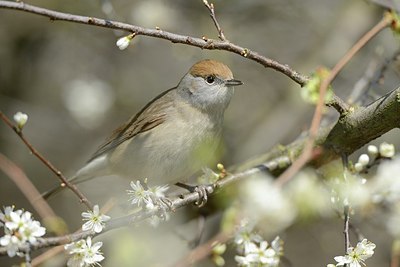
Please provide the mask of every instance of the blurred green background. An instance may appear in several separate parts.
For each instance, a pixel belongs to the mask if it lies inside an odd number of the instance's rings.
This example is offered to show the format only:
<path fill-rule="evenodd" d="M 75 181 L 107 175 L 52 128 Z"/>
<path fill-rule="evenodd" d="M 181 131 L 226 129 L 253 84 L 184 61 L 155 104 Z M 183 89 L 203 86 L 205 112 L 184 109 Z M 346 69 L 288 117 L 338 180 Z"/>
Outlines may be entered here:
<path fill-rule="evenodd" d="M 129 48 L 121 52 L 114 43 L 126 33 L 103 28 L 57 21 L 24 12 L 0 9 L 0 110 L 10 117 L 18 111 L 26 112 L 30 118 L 23 132 L 36 148 L 69 177 L 80 167 L 110 132 L 126 120 L 159 93 L 176 85 L 191 65 L 200 59 L 209 58 L 220 60 L 230 66 L 236 78 L 242 80 L 245 85 L 236 89 L 235 95 L 225 115 L 224 142 L 224 156 L 220 161 L 227 166 L 238 163 L 266 151 L 278 143 L 285 144 L 292 141 L 308 127 L 314 108 L 301 99 L 299 86 L 282 74 L 234 54 L 223 51 L 209 51 L 144 36 L 137 36 Z M 291 66 L 302 74 L 309 74 L 320 65 L 332 67 L 360 36 L 381 19 L 383 8 L 361 0 L 247 0 L 215 0 L 216 15 L 229 41 Z M 159 27 L 163 30 L 191 36 L 217 38 L 217 32 L 202 1 L 172 0 L 53 1 L 41 0 L 28 3 L 63 12 L 110 19 L 150 28 Z M 285 241 L 286 257 L 296 266 L 324 266 L 343 251 L 342 221 L 338 219 L 331 221 L 316 221 L 294 225 L 282 236 Z M 398 48 L 398 37 L 394 37 L 390 30 L 385 30 L 370 42 L 349 64 L 334 83 L 334 91 L 343 98 L 347 97 L 372 64 L 383 64 Z M 56 177 L 33 156 L 12 131 L 0 122 L 0 151 L 22 168 L 41 192 L 59 183 Z M 67 222 L 72 230 L 80 226 L 80 212 L 85 210 L 70 192 L 51 199 L 50 204 Z M 361 230 L 372 233 L 370 239 L 379 245 L 375 255 L 369 262 L 369 266 L 387 266 L 390 258 L 390 243 L 387 236 L 380 234 L 379 228 L 366 222 Z M 33 211 L 26 199 L 8 177 L 0 172 L 0 206 L 11 205 Z M 372 99 L 399 86 L 399 67 L 391 64 L 386 72 L 384 84 L 372 84 Z M 82 188 L 95 197 L 101 197 L 102 191 L 111 189 L 92 184 Z M 397 130 L 384 136 L 385 141 L 399 143 Z M 0 265 L 9 265 L 9 260 L 3 257 Z M 337 117 L 334 111 L 327 117 L 333 120 Z M 127 189 L 128 181 L 120 186 Z"/>

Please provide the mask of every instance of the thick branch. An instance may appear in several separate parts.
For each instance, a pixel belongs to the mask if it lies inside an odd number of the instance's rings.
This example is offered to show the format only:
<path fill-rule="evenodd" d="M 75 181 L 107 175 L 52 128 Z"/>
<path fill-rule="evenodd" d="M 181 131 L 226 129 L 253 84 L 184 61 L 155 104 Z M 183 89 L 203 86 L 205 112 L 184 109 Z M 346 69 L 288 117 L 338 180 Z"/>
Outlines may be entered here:
<path fill-rule="evenodd" d="M 333 129 L 331 130 L 324 143 L 324 147 L 337 153 L 345 153 L 349 155 L 364 145 L 391 130 L 400 126 L 400 88 L 397 89 L 373 102 L 373 103 L 366 107 L 358 107 L 353 112 L 349 112 L 344 118 L 339 120 Z"/>
<path fill-rule="evenodd" d="M 53 20 L 58 20 L 71 22 L 89 25 L 122 30 L 134 33 L 137 35 L 143 35 L 168 40 L 174 43 L 179 43 L 189 45 L 203 49 L 212 50 L 223 50 L 232 52 L 257 62 L 267 68 L 271 68 L 284 74 L 302 86 L 305 84 L 308 78 L 292 69 L 286 64 L 282 64 L 274 60 L 265 57 L 255 52 L 248 49 L 232 43 L 228 41 L 220 41 L 212 39 L 204 39 L 181 35 L 157 29 L 150 29 L 124 23 L 92 17 L 82 16 L 59 12 L 27 4 L 22 2 L 0 1 L 0 8 L 15 9 L 47 17 Z"/>
<path fill-rule="evenodd" d="M 340 157 L 344 153 L 349 155 L 370 142 L 393 129 L 400 127 L 400 87 L 375 101 L 366 107 L 358 107 L 351 110 L 336 123 L 326 127 L 320 128 L 315 141 L 314 150 L 322 152 L 314 154 L 311 160 L 310 164 L 316 167 L 318 167 Z M 295 161 L 301 154 L 307 139 L 307 135 L 286 146 L 279 145 L 267 153 L 240 165 L 236 170 L 242 170 L 264 162 L 268 162 L 279 157 L 285 156 L 289 158 L 291 162 Z M 279 168 L 273 174 L 278 176 L 283 169 Z"/>

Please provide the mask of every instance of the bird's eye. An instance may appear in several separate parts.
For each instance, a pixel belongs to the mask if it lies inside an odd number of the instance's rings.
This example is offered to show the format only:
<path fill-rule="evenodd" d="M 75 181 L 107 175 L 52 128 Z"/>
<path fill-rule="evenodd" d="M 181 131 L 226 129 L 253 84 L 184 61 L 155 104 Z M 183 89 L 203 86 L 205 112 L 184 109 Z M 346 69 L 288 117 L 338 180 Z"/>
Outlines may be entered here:
<path fill-rule="evenodd" d="M 210 75 L 206 77 L 206 82 L 209 84 L 213 84 L 215 80 L 215 76 L 211 75 Z"/>

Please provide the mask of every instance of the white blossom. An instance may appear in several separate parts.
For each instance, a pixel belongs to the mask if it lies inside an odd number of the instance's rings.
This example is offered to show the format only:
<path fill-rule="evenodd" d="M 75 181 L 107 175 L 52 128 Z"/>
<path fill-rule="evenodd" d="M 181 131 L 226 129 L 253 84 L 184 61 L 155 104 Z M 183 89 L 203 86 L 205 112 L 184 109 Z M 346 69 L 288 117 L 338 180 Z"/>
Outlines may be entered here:
<path fill-rule="evenodd" d="M 248 251 L 245 252 L 243 256 L 235 256 L 235 260 L 238 262 L 239 266 L 256 266 L 271 267 L 275 267 L 279 266 L 280 261 L 280 257 L 282 253 L 282 243 L 278 236 L 273 242 L 274 244 L 269 245 L 267 241 L 262 241 L 258 243 L 250 242 L 248 246 Z"/>
<path fill-rule="evenodd" d="M 19 234 L 24 238 L 22 239 L 26 239 L 29 243 L 34 244 L 37 242 L 37 238 L 42 236 L 46 233 L 46 229 L 40 225 L 41 224 L 37 221 L 32 221 L 28 224 L 26 224 L 19 229 Z"/>
<path fill-rule="evenodd" d="M 164 203 L 163 199 L 165 198 L 165 194 L 169 187 L 168 185 L 151 187 L 145 190 L 140 181 L 135 182 L 131 181 L 130 185 L 133 190 L 127 190 L 129 196 L 130 194 L 131 196 L 130 200 L 132 205 L 137 204 L 137 206 L 144 206 L 148 211 L 151 207 L 155 206 L 155 208 L 162 207 Z"/>
<path fill-rule="evenodd" d="M 154 196 L 159 199 L 164 198 L 165 196 L 166 191 L 170 188 L 169 187 L 168 185 L 163 185 L 165 186 L 157 186 L 150 188 L 149 192 Z"/>
<path fill-rule="evenodd" d="M 127 190 L 129 196 L 130 194 L 131 196 L 130 200 L 132 205 L 137 204 L 138 207 L 145 203 L 145 204 L 151 201 L 148 190 L 145 190 L 141 184 L 140 180 L 135 182 L 131 181 L 130 185 L 133 190 Z"/>
<path fill-rule="evenodd" d="M 31 217 L 31 213 L 27 211 L 23 212 L 21 211 L 23 210 L 19 210 L 17 211 L 11 211 L 9 214 L 9 220 L 5 222 L 5 227 L 12 231 L 24 226 L 32 221 Z"/>
<path fill-rule="evenodd" d="M 249 224 L 247 221 L 242 221 L 240 227 L 239 227 L 237 232 L 235 235 L 234 241 L 238 248 L 240 252 L 244 253 L 245 254 L 249 251 L 249 247 L 251 243 L 256 242 L 260 242 L 263 240 L 262 237 L 254 232 L 254 225 Z"/>
<path fill-rule="evenodd" d="M 24 113 L 20 112 L 16 112 L 18 113 L 14 114 L 13 118 L 15 122 L 16 122 L 19 129 L 22 129 L 24 127 L 28 120 L 28 115 Z"/>
<path fill-rule="evenodd" d="M 89 231 L 87 230 L 93 231 L 96 233 L 100 233 L 104 227 L 106 221 L 110 220 L 110 217 L 106 215 L 100 213 L 98 204 L 93 207 L 93 211 L 83 212 L 82 214 L 83 220 L 87 220 L 87 222 L 82 225 L 82 230 L 85 231 Z"/>
<path fill-rule="evenodd" d="M 251 258 L 251 256 L 250 255 L 242 256 L 237 255 L 236 254 L 235 259 L 239 266 L 248 267 L 250 267 L 252 263 Z"/>
<path fill-rule="evenodd" d="M 4 207 L 4 212 L 1 212 L 0 210 L 0 225 L 4 225 L 2 224 L 4 223 L 11 220 L 10 213 L 13 212 L 14 207 L 12 206 L 6 206 L 8 207 Z M 21 214 L 22 214 L 22 210 L 18 210 L 17 212 Z"/>
<path fill-rule="evenodd" d="M 92 245 L 91 237 L 89 237 L 85 240 L 79 240 L 78 242 L 74 242 L 66 245 L 64 247 L 69 253 L 71 255 L 67 263 L 67 266 L 76 267 L 84 267 L 96 265 L 100 266 L 99 262 L 101 262 L 104 258 L 100 250 L 103 243 L 101 242 L 97 242 Z"/>
<path fill-rule="evenodd" d="M 150 212 L 154 212 L 149 221 L 152 226 L 158 226 L 159 222 L 163 220 L 168 220 L 169 216 L 167 212 L 170 204 L 169 200 L 165 198 L 165 194 L 169 187 L 168 185 L 160 186 L 156 186 L 145 189 L 142 185 L 140 181 L 135 182 L 131 181 L 130 185 L 133 190 L 127 190 L 129 196 L 130 194 L 131 196 L 129 200 L 133 205 L 137 204 L 137 206 L 142 208 Z"/>
<path fill-rule="evenodd" d="M 6 235 L 0 238 L 0 245 L 6 248 L 8 256 L 10 257 L 14 257 L 17 253 L 18 252 L 18 248 L 24 244 L 17 236 L 10 234 L 6 234 Z"/>
<path fill-rule="evenodd" d="M 78 253 L 82 251 L 86 243 L 86 240 L 82 239 L 81 240 L 64 245 L 64 249 L 68 251 L 70 255 L 71 254 Z"/>
<path fill-rule="evenodd" d="M 360 267 L 365 264 L 365 260 L 369 258 L 374 254 L 374 250 L 376 246 L 375 244 L 371 242 L 364 238 L 361 242 L 357 243 L 356 247 L 354 248 L 352 247 L 348 248 L 347 253 L 345 256 L 338 256 L 334 257 L 335 261 L 337 262 L 336 266 L 343 266 L 347 264 L 348 267 Z"/>
<path fill-rule="evenodd" d="M 390 143 L 383 142 L 379 147 L 379 152 L 382 157 L 390 158 L 394 156 L 395 152 L 395 149 L 393 144 L 388 144 Z"/>
<path fill-rule="evenodd" d="M 262 265 L 266 266 L 278 266 L 279 264 L 279 256 L 277 252 L 272 248 L 268 246 L 268 242 L 266 241 L 262 241 L 258 246 L 254 244 L 250 247 L 249 255 L 252 262 L 264 264 Z"/>

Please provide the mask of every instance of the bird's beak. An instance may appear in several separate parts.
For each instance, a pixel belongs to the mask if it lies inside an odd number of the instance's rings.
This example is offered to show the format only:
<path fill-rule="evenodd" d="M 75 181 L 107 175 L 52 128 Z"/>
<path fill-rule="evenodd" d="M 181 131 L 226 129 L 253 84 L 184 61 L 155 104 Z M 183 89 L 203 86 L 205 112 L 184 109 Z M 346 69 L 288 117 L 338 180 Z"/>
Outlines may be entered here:
<path fill-rule="evenodd" d="M 226 86 L 238 86 L 243 84 L 244 83 L 239 80 L 231 79 L 230 80 L 226 80 L 225 83 Z"/>

